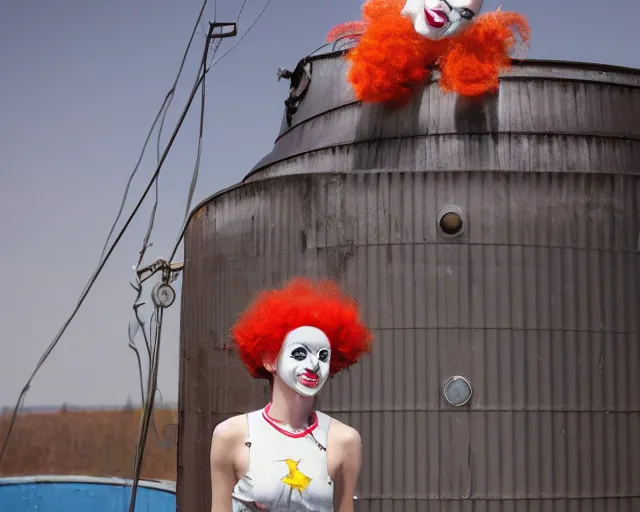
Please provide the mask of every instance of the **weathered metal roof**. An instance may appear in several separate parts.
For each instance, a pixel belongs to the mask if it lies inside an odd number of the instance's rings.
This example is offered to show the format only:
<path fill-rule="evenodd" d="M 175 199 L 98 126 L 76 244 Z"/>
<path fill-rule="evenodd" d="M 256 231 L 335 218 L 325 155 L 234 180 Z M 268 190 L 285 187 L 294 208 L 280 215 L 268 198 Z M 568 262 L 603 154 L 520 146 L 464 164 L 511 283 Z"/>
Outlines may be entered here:
<path fill-rule="evenodd" d="M 528 60 L 514 60 L 512 70 L 503 76 L 501 80 L 560 81 L 608 84 L 634 88 L 640 87 L 640 69 L 596 63 L 555 60 Z M 334 137 L 328 143 L 316 142 L 314 147 L 303 147 L 293 154 L 280 148 L 279 141 L 290 132 L 294 131 L 299 125 L 312 120 L 319 115 L 331 114 L 332 110 L 342 107 L 347 108 L 358 105 L 346 83 L 343 65 L 341 61 L 331 76 L 334 88 L 342 92 L 337 98 L 330 98 L 330 102 L 320 101 L 310 93 L 310 97 L 304 102 L 294 117 L 294 124 L 290 128 L 286 126 L 284 118 L 273 150 L 256 164 L 243 181 L 250 179 L 263 168 L 291 157 L 313 150 L 332 150 L 346 144 L 351 144 L 359 140 L 353 133 L 356 125 L 353 121 L 343 128 L 349 132 L 350 136 L 335 132 L 333 125 L 327 127 L 326 134 Z M 335 51 L 310 57 L 311 62 L 324 61 L 331 66 L 335 66 L 335 60 L 343 56 L 344 51 Z M 212 199 L 233 189 L 241 184 L 236 184 L 213 194 L 203 200 L 192 210 L 191 215 Z M 384 106 L 369 107 L 373 110 L 384 110 Z M 535 104 L 544 111 L 545 107 L 544 102 Z M 390 137 L 387 133 L 381 132 L 379 137 Z M 439 77 L 436 70 L 433 77 L 435 82 Z M 503 131 L 508 132 L 514 127 L 504 127 Z M 493 128 L 492 133 L 499 133 L 500 129 Z M 406 111 L 402 111 L 399 115 L 407 117 Z M 312 75 L 311 91 L 315 88 Z M 326 76 L 321 84 L 326 87 Z M 568 131 L 556 126 L 562 132 Z M 421 131 L 427 132 L 428 126 Z M 448 100 L 455 98 L 452 94 Z M 379 130 L 379 125 L 373 125 Z M 416 130 L 416 136 L 421 130 Z"/>

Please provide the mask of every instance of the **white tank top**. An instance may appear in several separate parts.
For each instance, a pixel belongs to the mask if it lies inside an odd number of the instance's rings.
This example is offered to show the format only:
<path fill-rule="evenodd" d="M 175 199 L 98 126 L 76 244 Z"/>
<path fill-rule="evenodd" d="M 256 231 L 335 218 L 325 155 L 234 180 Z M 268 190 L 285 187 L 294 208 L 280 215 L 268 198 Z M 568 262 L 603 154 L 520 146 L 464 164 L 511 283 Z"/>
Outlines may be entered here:
<path fill-rule="evenodd" d="M 272 512 L 281 511 L 301 511 L 328 512 L 333 511 L 333 494 L 334 484 L 329 476 L 326 455 L 327 435 L 331 419 L 328 415 L 314 411 L 312 423 L 308 428 L 295 434 L 285 430 L 268 416 L 270 404 L 263 409 L 247 413 L 248 426 L 249 468 L 247 473 L 235 486 L 232 494 L 233 512 L 268 510 Z"/>

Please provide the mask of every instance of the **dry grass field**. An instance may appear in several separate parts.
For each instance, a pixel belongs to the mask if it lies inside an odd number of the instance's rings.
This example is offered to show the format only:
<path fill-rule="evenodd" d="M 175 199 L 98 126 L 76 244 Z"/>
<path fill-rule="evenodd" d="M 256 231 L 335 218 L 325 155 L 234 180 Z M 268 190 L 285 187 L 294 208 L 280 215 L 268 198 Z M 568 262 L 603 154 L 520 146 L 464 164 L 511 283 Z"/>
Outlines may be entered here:
<path fill-rule="evenodd" d="M 70 474 L 132 478 L 135 447 L 142 413 L 138 408 L 117 410 L 78 410 L 21 414 L 15 427 L 4 459 L 0 465 L 0 476 L 39 474 Z M 177 422 L 177 410 L 165 409 L 153 412 L 158 435 L 150 431 L 144 459 L 142 477 L 175 480 L 177 457 L 174 426 Z M 11 416 L 10 412 L 5 412 L 0 418 L 0 440 L 4 438 Z M 168 440 L 163 436 L 163 431 L 170 436 Z"/>

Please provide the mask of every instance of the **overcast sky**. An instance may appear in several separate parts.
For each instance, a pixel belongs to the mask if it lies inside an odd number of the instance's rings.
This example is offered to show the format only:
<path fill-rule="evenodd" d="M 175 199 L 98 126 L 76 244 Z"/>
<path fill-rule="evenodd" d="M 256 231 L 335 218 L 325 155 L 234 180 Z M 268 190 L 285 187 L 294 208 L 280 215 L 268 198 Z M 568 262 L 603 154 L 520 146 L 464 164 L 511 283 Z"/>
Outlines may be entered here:
<path fill-rule="evenodd" d="M 78 296 L 96 264 L 124 188 L 152 120 L 172 82 L 202 0 L 6 0 L 0 3 L 0 242 L 0 405 L 12 405 L 39 357 L 72 310 Z M 244 41 L 212 71 L 207 86 L 206 131 L 196 202 L 242 179 L 252 166 L 271 149 L 281 120 L 288 84 L 275 80 L 278 66 L 291 66 L 321 44 L 327 31 L 337 23 L 359 18 L 361 0 L 274 0 Z M 33 383 L 26 405 L 78 404 L 82 405 L 119 404 L 139 397 L 135 359 L 127 346 L 127 330 L 134 294 L 129 285 L 152 203 L 148 203 L 122 241 L 77 317 Z M 533 1 L 529 0 L 484 1 L 487 12 L 499 6 L 526 14 L 533 30 L 530 58 L 590 61 L 640 68 L 640 3 L 636 0 L 609 2 L 590 0 Z M 168 256 L 181 225 L 197 144 L 198 109 L 194 107 L 161 174 L 159 209 L 148 260 Z M 178 300 L 166 313 L 159 384 L 166 401 L 177 401 L 179 308 Z M 182 108 L 195 75 L 207 28 L 202 24 L 168 119 L 165 134 L 171 130 Z M 263 8 L 265 0 L 248 0 L 238 27 L 242 34 Z M 130 193 L 137 200 L 154 168 L 154 147 Z M 234 21 L 242 0 L 218 0 L 218 20 Z M 204 20 L 212 20 L 214 3 L 210 0 Z M 227 39 L 221 53 L 233 43 Z"/>

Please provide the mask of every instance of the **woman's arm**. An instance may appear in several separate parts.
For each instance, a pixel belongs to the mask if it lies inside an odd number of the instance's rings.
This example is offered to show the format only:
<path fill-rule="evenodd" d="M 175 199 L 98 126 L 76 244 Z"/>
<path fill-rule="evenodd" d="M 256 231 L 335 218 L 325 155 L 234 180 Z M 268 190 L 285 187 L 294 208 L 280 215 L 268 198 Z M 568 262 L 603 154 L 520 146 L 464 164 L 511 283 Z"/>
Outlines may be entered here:
<path fill-rule="evenodd" d="M 210 456 L 211 466 L 211 481 L 212 499 L 211 512 L 232 512 L 232 500 L 231 495 L 236 482 L 236 474 L 234 466 L 235 442 L 236 435 L 233 427 L 228 420 L 217 425 L 213 431 Z"/>
<path fill-rule="evenodd" d="M 341 458 L 340 469 L 337 476 L 336 486 L 334 496 L 334 508 L 336 512 L 353 512 L 354 508 L 354 500 L 355 490 L 361 467 L 362 447 L 361 438 L 358 431 L 344 424 L 337 424 L 338 429 L 337 434 L 338 445 L 341 446 Z"/>

